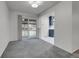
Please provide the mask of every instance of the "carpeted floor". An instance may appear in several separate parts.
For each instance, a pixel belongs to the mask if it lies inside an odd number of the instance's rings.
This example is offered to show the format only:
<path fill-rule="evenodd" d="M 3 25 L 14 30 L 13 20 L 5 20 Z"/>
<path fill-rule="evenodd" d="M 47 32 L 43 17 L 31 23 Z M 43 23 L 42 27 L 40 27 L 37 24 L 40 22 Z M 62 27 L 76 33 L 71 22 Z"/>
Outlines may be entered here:
<path fill-rule="evenodd" d="M 24 39 L 26 40 L 18 41 L 10 42 L 8 46 L 4 52 L 2 56 L 2 58 L 69 58 L 67 57 L 71 58 L 69 57 L 74 57 L 74 56 L 66 52 L 62 53 L 64 51 L 61 50 L 60 52 L 60 49 L 58 50 L 59 49 L 54 46 L 40 39 Z"/>

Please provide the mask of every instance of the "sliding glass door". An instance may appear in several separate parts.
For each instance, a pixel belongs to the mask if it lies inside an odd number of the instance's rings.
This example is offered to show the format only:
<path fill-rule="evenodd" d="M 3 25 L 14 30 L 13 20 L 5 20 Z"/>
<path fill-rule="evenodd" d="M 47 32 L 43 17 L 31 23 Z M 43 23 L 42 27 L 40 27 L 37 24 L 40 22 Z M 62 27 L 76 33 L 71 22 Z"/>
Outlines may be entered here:
<path fill-rule="evenodd" d="M 22 37 L 23 39 L 26 38 L 24 39 L 29 38 L 36 38 L 36 20 L 34 19 L 22 19 Z"/>
<path fill-rule="evenodd" d="M 28 19 L 23 19 L 22 22 L 22 38 L 27 38 L 28 36 Z"/>
<path fill-rule="evenodd" d="M 29 27 L 28 25 L 29 29 L 29 38 L 35 38 L 36 36 L 36 20 L 30 19 L 29 20 L 29 25 L 28 23 Z"/>

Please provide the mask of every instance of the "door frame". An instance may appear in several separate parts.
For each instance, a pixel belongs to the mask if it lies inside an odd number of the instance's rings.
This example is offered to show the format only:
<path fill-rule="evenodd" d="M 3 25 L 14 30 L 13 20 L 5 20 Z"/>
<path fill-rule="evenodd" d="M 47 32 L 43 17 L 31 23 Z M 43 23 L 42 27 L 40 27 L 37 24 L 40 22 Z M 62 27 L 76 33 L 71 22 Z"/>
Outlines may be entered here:
<path fill-rule="evenodd" d="M 18 15 L 18 40 L 22 40 L 22 19 L 23 19 L 22 15 Z M 38 21 L 36 18 L 28 18 L 27 16 L 27 19 L 34 19 L 36 20 L 36 37 L 34 38 L 38 38 L 38 29 L 37 25 Z M 29 39 L 29 32 L 28 35 L 27 39 Z M 31 37 L 30 39 L 32 39 Z M 30 20 L 28 20 L 28 21 L 29 21 Z M 28 25 L 28 27 L 29 27 L 29 26 Z"/>

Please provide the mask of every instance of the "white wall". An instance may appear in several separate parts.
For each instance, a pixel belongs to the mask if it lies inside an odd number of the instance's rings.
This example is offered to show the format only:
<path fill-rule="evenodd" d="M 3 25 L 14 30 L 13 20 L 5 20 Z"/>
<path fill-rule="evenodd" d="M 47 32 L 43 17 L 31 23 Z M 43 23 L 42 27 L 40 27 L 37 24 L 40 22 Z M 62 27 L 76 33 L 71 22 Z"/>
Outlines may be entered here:
<path fill-rule="evenodd" d="M 10 27 L 9 24 L 10 26 L 10 21 L 8 17 L 9 17 L 9 14 L 8 9 L 5 2 L 0 2 L 0 56 L 1 56 L 7 45 L 10 39 Z"/>
<path fill-rule="evenodd" d="M 72 2 L 67 1 L 69 2 L 66 1 L 59 3 L 56 7 L 55 13 L 56 17 L 56 28 L 55 33 L 56 31 L 55 45 L 60 48 L 65 50 L 66 51 L 70 52 L 71 54 L 72 52 Z"/>
<path fill-rule="evenodd" d="M 41 14 L 40 13 L 39 20 L 39 38 L 43 40 L 52 44 L 54 44 L 54 38 L 48 36 L 49 34 L 48 35 L 49 25 L 49 19 L 48 21 L 50 15 L 51 16 L 55 16 L 55 7 L 53 5 L 53 7 L 49 9 Z"/>
<path fill-rule="evenodd" d="M 73 45 L 73 51 L 77 51 L 75 50 L 79 49 L 79 1 L 75 2 L 76 1 L 72 2 L 72 13 L 73 11 L 72 17 L 73 15 L 72 22 L 72 33 Z"/>
<path fill-rule="evenodd" d="M 26 13 L 23 13 L 15 11 L 10 11 L 10 16 L 11 14 L 10 18 L 11 22 L 11 41 L 19 40 L 18 39 L 18 15 L 21 15 L 25 18 L 33 18 L 37 19 L 37 16 L 35 15 L 30 14 Z"/>
<path fill-rule="evenodd" d="M 53 43 L 54 43 L 54 45 L 69 52 L 72 53 L 72 2 L 69 2 L 66 1 L 62 2 L 58 2 L 60 3 L 54 6 L 55 7 L 51 6 L 53 7 L 44 12 L 39 16 L 39 19 L 40 23 L 39 21 L 40 35 L 41 39 L 42 39 L 52 44 Z M 56 18 L 55 30 L 55 34 L 56 36 L 54 40 L 54 42 L 52 37 L 52 39 L 45 39 L 48 38 L 48 18 L 50 15 L 53 16 L 57 17 Z"/>

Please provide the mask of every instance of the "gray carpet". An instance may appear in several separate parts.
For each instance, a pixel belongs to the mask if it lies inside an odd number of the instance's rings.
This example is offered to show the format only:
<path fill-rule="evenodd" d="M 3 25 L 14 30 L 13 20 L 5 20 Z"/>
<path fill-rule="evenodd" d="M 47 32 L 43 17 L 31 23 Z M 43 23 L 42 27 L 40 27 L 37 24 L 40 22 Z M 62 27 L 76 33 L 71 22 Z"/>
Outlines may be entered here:
<path fill-rule="evenodd" d="M 74 57 L 74 56 L 66 52 L 62 53 L 61 54 L 62 49 L 61 52 L 60 50 L 56 50 L 59 49 L 54 46 L 42 40 L 38 39 L 27 39 L 20 41 L 10 42 L 8 46 L 4 52 L 2 56 L 2 58 L 63 58 Z M 59 51 L 60 51 L 60 53 L 58 53 Z"/>

